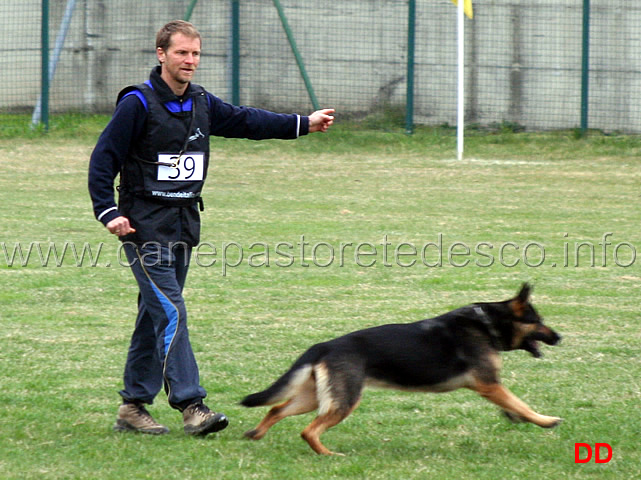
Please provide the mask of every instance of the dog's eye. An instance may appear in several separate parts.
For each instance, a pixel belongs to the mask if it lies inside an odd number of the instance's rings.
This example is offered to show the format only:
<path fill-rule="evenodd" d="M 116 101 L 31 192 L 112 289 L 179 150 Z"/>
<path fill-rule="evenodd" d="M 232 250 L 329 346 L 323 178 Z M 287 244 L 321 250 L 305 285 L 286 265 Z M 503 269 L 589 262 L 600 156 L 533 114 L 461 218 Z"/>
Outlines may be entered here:
<path fill-rule="evenodd" d="M 521 322 L 526 323 L 532 324 L 533 323 L 542 323 L 542 319 L 541 318 L 533 307 L 529 306 L 525 311 L 523 316 L 520 320 Z"/>

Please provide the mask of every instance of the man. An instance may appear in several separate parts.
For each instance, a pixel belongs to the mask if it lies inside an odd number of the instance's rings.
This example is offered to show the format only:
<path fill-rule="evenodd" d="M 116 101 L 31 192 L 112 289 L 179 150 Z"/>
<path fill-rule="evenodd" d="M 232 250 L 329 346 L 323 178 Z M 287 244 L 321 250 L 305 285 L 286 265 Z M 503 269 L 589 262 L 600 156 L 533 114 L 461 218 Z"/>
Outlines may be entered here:
<path fill-rule="evenodd" d="M 120 94 L 113 118 L 102 133 L 91 156 L 89 171 L 89 189 L 96 217 L 109 231 L 120 239 L 139 288 L 138 313 L 124 372 L 124 388 L 119 392 L 123 400 L 114 429 L 118 431 L 134 431 L 151 434 L 167 434 L 168 428 L 156 422 L 146 409 L 164 385 L 169 404 L 183 414 L 184 432 L 201 436 L 224 429 L 229 424 L 225 414 L 212 412 L 203 402 L 207 392 L 200 384 L 198 367 L 190 343 L 187 326 L 187 314 L 182 293 L 187 274 L 192 247 L 198 244 L 200 235 L 201 190 L 209 167 L 209 135 L 256 139 L 276 138 L 291 139 L 312 132 L 325 132 L 333 123 L 333 109 L 319 110 L 308 116 L 278 114 L 260 109 L 231 106 L 191 82 L 200 60 L 202 38 L 193 25 L 183 21 L 172 21 L 157 33 L 156 52 L 160 65 L 153 69 L 149 80 L 143 84 L 126 88 Z M 114 200 L 114 180 L 120 174 L 118 206 Z"/>

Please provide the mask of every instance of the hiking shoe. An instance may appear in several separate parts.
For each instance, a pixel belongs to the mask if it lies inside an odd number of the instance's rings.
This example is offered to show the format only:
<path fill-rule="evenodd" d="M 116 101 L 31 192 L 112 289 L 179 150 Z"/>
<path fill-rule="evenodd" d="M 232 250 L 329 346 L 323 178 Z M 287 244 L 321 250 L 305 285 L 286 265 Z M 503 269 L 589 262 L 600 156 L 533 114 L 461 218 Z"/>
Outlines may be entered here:
<path fill-rule="evenodd" d="M 148 434 L 156 435 L 165 434 L 170 431 L 167 427 L 156 422 L 150 414 L 142 404 L 126 403 L 119 406 L 118 417 L 113 429 L 116 431 L 133 431 Z"/>
<path fill-rule="evenodd" d="M 185 433 L 189 435 L 204 436 L 208 434 L 222 430 L 228 426 L 228 419 L 224 414 L 212 412 L 207 406 L 201 403 L 195 403 L 188 406 L 183 412 L 184 429 Z"/>

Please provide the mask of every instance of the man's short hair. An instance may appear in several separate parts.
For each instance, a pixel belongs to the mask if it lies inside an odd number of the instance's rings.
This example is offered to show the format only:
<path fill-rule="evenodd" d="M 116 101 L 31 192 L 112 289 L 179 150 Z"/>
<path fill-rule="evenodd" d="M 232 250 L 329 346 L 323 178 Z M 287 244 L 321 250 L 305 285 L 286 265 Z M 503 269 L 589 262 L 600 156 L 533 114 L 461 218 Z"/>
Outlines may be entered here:
<path fill-rule="evenodd" d="M 165 51 L 167 51 L 171 43 L 171 37 L 176 33 L 181 33 L 185 36 L 201 40 L 201 36 L 200 34 L 193 24 L 182 20 L 175 20 L 168 23 L 159 30 L 156 37 L 156 48 L 160 48 Z"/>

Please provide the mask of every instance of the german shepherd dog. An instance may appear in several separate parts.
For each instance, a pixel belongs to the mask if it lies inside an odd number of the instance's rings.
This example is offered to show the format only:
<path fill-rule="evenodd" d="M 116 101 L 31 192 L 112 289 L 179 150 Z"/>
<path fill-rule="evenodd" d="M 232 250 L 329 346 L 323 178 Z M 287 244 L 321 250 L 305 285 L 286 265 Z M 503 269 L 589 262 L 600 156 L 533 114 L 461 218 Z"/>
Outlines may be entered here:
<path fill-rule="evenodd" d="M 311 347 L 277 380 L 266 390 L 246 396 L 240 403 L 247 407 L 274 405 L 256 428 L 244 433 L 247 438 L 258 440 L 265 436 L 269 428 L 286 417 L 305 413 L 318 409 L 318 415 L 302 432 L 302 437 L 317 454 L 334 454 L 320 442 L 320 435 L 346 418 L 359 404 L 363 388 L 368 385 L 423 392 L 447 392 L 462 388 L 471 389 L 500 407 L 510 420 L 530 422 L 545 428 L 556 427 L 562 419 L 538 414 L 501 384 L 499 374 L 501 363 L 499 352 L 520 349 L 528 351 L 535 357 L 541 357 L 537 342 L 556 345 L 562 337 L 545 325 L 529 300 L 531 288 L 525 283 L 516 296 L 506 301 L 490 303 L 475 303 L 436 317 L 409 324 L 389 324 L 357 331 Z"/>

